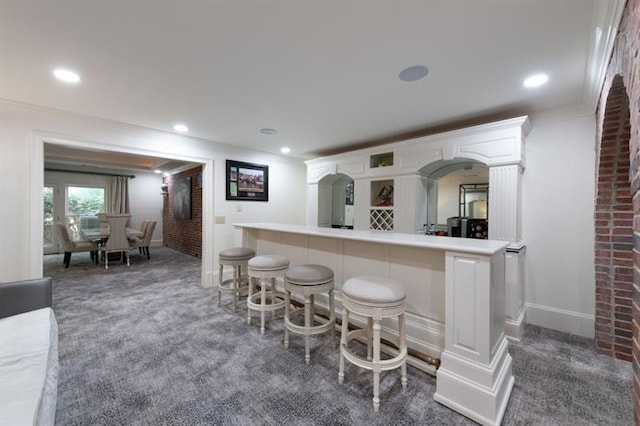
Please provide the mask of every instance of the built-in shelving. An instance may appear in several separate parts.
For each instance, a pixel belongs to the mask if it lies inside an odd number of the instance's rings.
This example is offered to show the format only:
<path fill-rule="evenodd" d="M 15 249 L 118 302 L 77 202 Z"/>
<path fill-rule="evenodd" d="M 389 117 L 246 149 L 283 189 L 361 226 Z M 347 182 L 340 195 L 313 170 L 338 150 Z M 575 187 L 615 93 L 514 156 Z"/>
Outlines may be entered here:
<path fill-rule="evenodd" d="M 394 219 L 394 179 L 388 179 L 386 180 L 379 180 L 371 181 L 371 204 L 369 218 L 369 229 L 374 230 L 393 231 Z"/>
<path fill-rule="evenodd" d="M 370 168 L 388 167 L 394 165 L 394 152 L 385 152 L 387 153 L 376 154 L 370 156 Z"/>

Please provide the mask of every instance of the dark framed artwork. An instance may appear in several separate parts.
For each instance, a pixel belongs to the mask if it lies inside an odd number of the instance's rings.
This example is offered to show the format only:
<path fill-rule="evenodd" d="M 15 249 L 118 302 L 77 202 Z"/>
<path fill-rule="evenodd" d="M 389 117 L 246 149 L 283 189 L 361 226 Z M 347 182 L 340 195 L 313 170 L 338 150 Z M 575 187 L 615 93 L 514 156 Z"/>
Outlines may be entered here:
<path fill-rule="evenodd" d="M 268 166 L 230 160 L 226 160 L 226 200 L 266 201 L 268 201 L 268 182 L 269 178 L 268 173 Z"/>
<path fill-rule="evenodd" d="M 172 202 L 173 216 L 177 219 L 192 219 L 191 196 L 191 177 L 185 177 L 183 178 L 175 178 L 173 181 Z"/>

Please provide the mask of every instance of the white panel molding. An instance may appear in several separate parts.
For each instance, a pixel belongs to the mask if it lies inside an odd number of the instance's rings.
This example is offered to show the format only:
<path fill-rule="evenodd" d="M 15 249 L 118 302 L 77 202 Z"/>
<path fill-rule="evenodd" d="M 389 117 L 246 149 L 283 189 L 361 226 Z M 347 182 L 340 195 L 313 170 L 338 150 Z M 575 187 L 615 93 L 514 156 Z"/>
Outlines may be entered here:
<path fill-rule="evenodd" d="M 354 177 L 352 176 L 362 175 L 365 171 L 365 165 L 364 161 L 355 161 L 357 162 L 343 163 L 337 163 L 337 172 L 345 174 Z"/>
<path fill-rule="evenodd" d="M 568 333 L 587 337 L 588 338 L 594 338 L 595 322 L 595 316 L 573 311 L 527 302 L 525 305 L 527 319 L 527 323 Z"/>
<path fill-rule="evenodd" d="M 456 146 L 456 157 L 471 158 L 482 162 L 486 164 L 493 164 L 505 162 L 510 163 L 519 161 L 518 154 L 519 147 L 517 142 L 512 135 L 511 137 L 486 141 L 472 143 Z"/>
<path fill-rule="evenodd" d="M 336 173 L 336 164 L 325 164 L 321 165 L 317 165 L 313 167 L 307 167 L 307 182 L 310 184 L 317 183 L 324 177 L 328 175 Z"/>
<path fill-rule="evenodd" d="M 443 157 L 442 149 L 431 149 L 427 150 L 417 150 L 400 154 L 396 160 L 400 169 L 409 169 L 413 171 L 422 167 L 425 165 L 442 159 Z"/>

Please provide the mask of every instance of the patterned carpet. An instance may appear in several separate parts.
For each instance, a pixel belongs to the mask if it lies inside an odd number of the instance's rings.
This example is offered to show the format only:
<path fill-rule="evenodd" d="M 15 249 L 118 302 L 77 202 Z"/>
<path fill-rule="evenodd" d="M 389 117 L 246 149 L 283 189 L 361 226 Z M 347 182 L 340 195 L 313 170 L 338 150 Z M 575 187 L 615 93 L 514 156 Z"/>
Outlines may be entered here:
<path fill-rule="evenodd" d="M 62 268 L 62 255 L 45 255 L 44 274 L 54 278 L 54 307 L 60 328 L 60 372 L 56 424 L 61 425 L 470 425 L 476 424 L 434 401 L 435 377 L 408 366 L 408 388 L 403 392 L 397 370 L 382 373 L 380 413 L 371 410 L 372 374 L 347 364 L 345 383 L 337 384 L 339 350 L 328 334 L 312 338 L 311 365 L 304 365 L 304 346 L 301 337 L 292 336 L 289 351 L 282 346 L 283 328 L 281 319 L 268 321 L 266 335 L 260 336 L 257 320 L 247 327 L 245 308 L 233 314 L 228 304 L 217 308 L 215 290 L 200 288 L 200 260 L 165 248 L 151 248 L 151 261 L 140 255 L 131 256 L 131 266 L 112 261 L 108 271 L 91 263 L 87 253 L 74 254 L 69 269 Z M 529 325 L 521 342 L 511 346 L 515 384 L 503 425 L 632 425 L 631 364 L 596 354 L 592 341 Z"/>

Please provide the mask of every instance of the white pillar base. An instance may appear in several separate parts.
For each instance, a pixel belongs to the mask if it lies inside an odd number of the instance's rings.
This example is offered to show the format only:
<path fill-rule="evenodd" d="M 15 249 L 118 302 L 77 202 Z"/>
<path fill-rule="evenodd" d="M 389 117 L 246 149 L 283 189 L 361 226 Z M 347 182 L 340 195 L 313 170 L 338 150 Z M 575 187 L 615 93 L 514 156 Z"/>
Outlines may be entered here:
<path fill-rule="evenodd" d="M 437 371 L 437 389 L 433 399 L 440 403 L 483 425 L 500 425 L 502 421 L 514 384 L 514 379 L 512 375 L 512 358 L 508 352 L 508 341 L 503 337 L 490 365 L 485 365 L 460 357 L 445 350 L 442 354 L 441 361 L 441 366 Z"/>
<path fill-rule="evenodd" d="M 527 308 L 523 307 L 518 316 L 516 320 L 508 318 L 505 321 L 505 333 L 507 338 L 512 342 L 519 342 L 524 332 L 524 326 L 526 322 L 526 309 Z"/>

